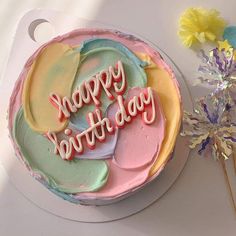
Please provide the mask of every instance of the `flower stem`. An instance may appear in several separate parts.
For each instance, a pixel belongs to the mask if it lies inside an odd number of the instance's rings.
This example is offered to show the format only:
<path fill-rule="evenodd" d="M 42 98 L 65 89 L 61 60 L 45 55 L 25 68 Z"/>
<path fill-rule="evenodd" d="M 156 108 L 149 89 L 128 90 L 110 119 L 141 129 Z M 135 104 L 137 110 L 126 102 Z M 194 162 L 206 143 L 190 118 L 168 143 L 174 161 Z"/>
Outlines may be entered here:
<path fill-rule="evenodd" d="M 225 161 L 223 157 L 218 158 L 220 159 L 220 161 L 224 174 L 225 179 L 228 189 L 230 196 L 234 209 L 234 210 L 236 214 L 236 204 L 235 202 L 233 193 L 232 188 L 230 183 L 228 174 L 227 169 L 225 163 Z"/>

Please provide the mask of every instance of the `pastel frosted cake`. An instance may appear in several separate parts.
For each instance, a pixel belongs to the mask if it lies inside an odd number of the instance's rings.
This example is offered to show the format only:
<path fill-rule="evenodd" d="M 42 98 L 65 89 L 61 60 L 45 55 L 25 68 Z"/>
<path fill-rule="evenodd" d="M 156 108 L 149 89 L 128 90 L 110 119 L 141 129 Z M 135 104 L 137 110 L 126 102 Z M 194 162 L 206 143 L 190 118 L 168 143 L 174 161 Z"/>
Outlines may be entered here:
<path fill-rule="evenodd" d="M 89 205 L 100 205 L 113 203 L 126 197 L 139 190 L 159 175 L 169 160 L 174 147 L 181 123 L 181 99 L 178 84 L 172 71 L 159 54 L 156 49 L 134 36 L 113 30 L 91 29 L 79 29 L 55 38 L 42 46 L 28 59 L 17 81 L 10 100 L 9 111 L 9 126 L 10 134 L 16 155 L 23 163 L 31 175 L 54 193 L 64 199 L 74 203 Z"/>

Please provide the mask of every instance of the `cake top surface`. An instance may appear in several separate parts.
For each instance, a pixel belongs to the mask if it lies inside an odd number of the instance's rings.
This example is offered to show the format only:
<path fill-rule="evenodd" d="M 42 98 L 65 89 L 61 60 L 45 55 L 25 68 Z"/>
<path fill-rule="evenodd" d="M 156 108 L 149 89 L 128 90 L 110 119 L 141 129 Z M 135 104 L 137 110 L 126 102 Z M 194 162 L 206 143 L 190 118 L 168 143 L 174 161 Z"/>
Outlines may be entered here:
<path fill-rule="evenodd" d="M 64 198 L 73 201 L 84 201 L 84 199 L 109 199 L 116 198 L 140 188 L 159 174 L 166 164 L 173 149 L 181 121 L 181 101 L 177 82 L 172 71 L 154 48 L 133 36 L 116 31 L 97 29 L 80 29 L 58 37 L 52 40 L 41 47 L 30 57 L 18 79 L 11 97 L 9 111 L 9 126 L 17 155 L 24 162 L 31 174 L 53 191 Z"/>

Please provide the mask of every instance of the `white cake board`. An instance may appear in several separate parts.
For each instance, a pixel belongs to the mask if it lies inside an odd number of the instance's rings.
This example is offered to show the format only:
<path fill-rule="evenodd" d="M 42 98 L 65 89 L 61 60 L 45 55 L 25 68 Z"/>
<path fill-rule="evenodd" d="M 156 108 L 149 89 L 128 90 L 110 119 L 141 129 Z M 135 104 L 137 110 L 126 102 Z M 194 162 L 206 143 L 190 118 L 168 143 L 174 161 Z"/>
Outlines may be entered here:
<path fill-rule="evenodd" d="M 49 22 L 54 29 L 54 35 L 63 34 L 71 30 L 78 28 L 91 27 L 96 28 L 114 28 L 113 26 L 97 22 L 81 19 L 50 10 L 41 10 L 37 9 L 26 13 L 20 21 L 15 36 L 7 67 L 4 75 L 0 84 L 0 105 L 1 109 L 0 118 L 0 141 L 1 145 L 0 150 L 0 159 L 2 164 L 8 175 L 11 182 L 27 199 L 40 208 L 54 215 L 75 221 L 86 222 L 106 222 L 116 220 L 130 216 L 140 211 L 149 206 L 160 198 L 174 183 L 184 167 L 189 155 L 189 150 L 183 137 L 178 138 L 173 159 L 169 162 L 164 170 L 157 179 L 131 197 L 114 204 L 105 206 L 86 206 L 76 205 L 66 201 L 56 196 L 31 177 L 28 172 L 15 156 L 8 134 L 6 118 L 9 98 L 13 89 L 14 84 L 18 77 L 27 59 L 42 43 L 36 42 L 34 31 L 37 25 L 43 22 Z M 154 45 L 162 55 L 164 59 L 173 69 L 180 85 L 183 102 L 183 108 L 186 110 L 192 110 L 192 99 L 185 81 L 180 71 L 171 59 L 159 48 L 150 42 L 147 43 Z M 143 40 L 145 39 L 134 33 L 130 32 Z M 127 30 L 121 30 L 120 28 L 114 27 L 117 29 L 127 33 Z"/>

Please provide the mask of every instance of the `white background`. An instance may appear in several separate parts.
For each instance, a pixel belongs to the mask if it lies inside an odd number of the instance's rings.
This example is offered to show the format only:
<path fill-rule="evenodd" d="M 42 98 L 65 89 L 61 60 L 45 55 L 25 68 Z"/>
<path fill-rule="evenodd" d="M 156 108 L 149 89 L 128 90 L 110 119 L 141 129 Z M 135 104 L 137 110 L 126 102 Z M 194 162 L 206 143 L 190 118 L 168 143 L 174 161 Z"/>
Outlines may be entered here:
<path fill-rule="evenodd" d="M 236 214 L 233 210 L 225 183 L 223 173 L 219 163 L 214 161 L 210 158 L 205 158 L 192 154 L 182 174 L 172 188 L 156 203 L 142 212 L 128 218 L 110 223 L 89 224 L 68 221 L 49 214 L 39 209 L 19 194 L 11 184 L 0 164 L 0 235 L 8 236 L 17 235 L 79 235 L 133 235 L 137 236 L 146 235 L 162 235 L 166 236 L 173 235 L 190 236 L 201 235 L 206 236 L 217 235 L 236 236 Z M 24 13 L 33 8 L 49 8 L 62 11 L 80 17 L 100 21 L 136 32 L 153 41 L 171 57 L 180 68 L 190 85 L 193 81 L 199 61 L 194 51 L 184 48 L 179 41 L 176 34 L 177 28 L 177 23 L 179 16 L 184 9 L 191 6 L 199 6 L 218 9 L 223 17 L 232 25 L 236 25 L 236 4 L 235 0 L 221 1 L 196 1 L 192 0 L 186 1 L 173 0 L 165 1 L 148 0 L 144 1 L 119 0 L 115 1 L 104 0 L 64 1 L 32 1 L 2 0 L 0 4 L 0 45 L 1 49 L 0 66 L 0 72 L 4 71 L 18 21 Z M 234 187 L 234 193 L 236 193 L 236 176 L 231 174 L 232 183 Z M 192 94 L 197 97 L 200 91 L 194 87 Z M 230 166 L 232 171 L 231 160 L 229 162 Z"/>

